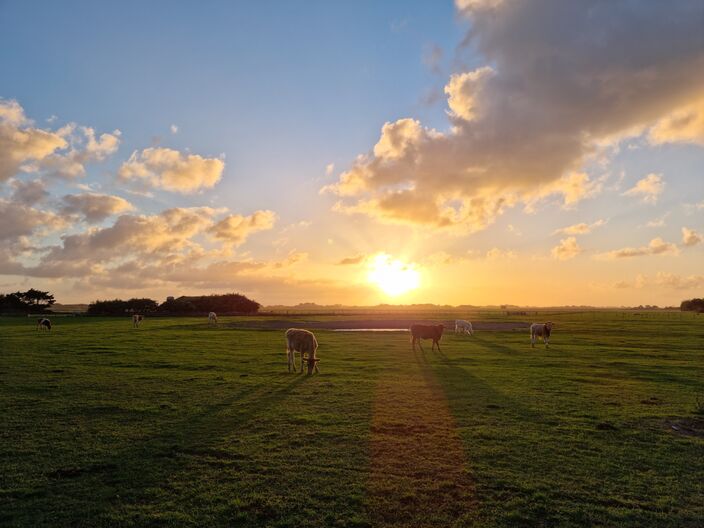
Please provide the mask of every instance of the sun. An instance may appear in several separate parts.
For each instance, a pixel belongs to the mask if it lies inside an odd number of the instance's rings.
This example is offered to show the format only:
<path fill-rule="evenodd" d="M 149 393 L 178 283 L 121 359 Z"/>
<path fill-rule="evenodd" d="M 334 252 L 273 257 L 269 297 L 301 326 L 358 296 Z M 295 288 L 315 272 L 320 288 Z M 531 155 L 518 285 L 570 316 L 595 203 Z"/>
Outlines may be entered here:
<path fill-rule="evenodd" d="M 368 281 L 374 284 L 378 287 L 386 294 L 393 297 L 398 296 L 418 288 L 420 281 L 420 273 L 414 264 L 408 264 L 396 259 L 392 259 L 390 255 L 384 253 L 380 253 L 371 259 L 368 265 L 369 269 L 368 277 Z"/>

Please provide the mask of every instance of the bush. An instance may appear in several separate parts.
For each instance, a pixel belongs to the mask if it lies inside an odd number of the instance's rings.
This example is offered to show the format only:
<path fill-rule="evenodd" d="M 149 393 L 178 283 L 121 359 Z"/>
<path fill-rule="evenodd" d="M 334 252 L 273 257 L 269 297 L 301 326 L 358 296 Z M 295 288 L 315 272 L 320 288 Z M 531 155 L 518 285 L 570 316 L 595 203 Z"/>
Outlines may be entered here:
<path fill-rule="evenodd" d="M 704 312 L 704 299 L 700 298 L 696 298 L 688 300 L 682 301 L 680 307 L 681 311 L 693 311 L 697 312 L 702 313 Z"/>
<path fill-rule="evenodd" d="M 166 313 L 191 314 L 214 312 L 219 313 L 243 313 L 247 314 L 256 313 L 262 305 L 240 294 L 230 293 L 232 294 L 200 296 L 184 296 L 164 302 L 159 307 L 159 311 Z"/>
<path fill-rule="evenodd" d="M 112 300 L 96 301 L 90 304 L 87 311 L 88 315 L 105 315 L 122 316 L 136 313 L 143 314 L 152 313 L 157 311 L 158 303 L 152 299 L 144 298 L 139 299 L 134 298 L 127 301 L 116 299 Z"/>

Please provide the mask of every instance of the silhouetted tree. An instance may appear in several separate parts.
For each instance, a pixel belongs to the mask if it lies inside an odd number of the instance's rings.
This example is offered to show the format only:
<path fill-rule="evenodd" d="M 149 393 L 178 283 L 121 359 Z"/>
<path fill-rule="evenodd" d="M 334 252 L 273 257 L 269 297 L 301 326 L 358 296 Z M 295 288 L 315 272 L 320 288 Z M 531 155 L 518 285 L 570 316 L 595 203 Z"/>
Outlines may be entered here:
<path fill-rule="evenodd" d="M 695 311 L 700 313 L 704 313 L 704 298 L 696 298 L 688 300 L 682 301 L 680 307 L 681 311 Z"/>
<path fill-rule="evenodd" d="M 49 292 L 37 290 L 32 288 L 24 292 L 16 292 L 15 295 L 19 297 L 28 307 L 30 312 L 35 313 L 43 313 L 56 302 L 54 296 L 49 293 Z"/>
<path fill-rule="evenodd" d="M 87 313 L 91 315 L 107 315 L 122 316 L 135 313 L 146 314 L 155 312 L 159 304 L 152 299 L 144 298 L 140 299 L 134 298 L 127 301 L 119 299 L 99 301 L 92 302 L 88 308 Z"/>

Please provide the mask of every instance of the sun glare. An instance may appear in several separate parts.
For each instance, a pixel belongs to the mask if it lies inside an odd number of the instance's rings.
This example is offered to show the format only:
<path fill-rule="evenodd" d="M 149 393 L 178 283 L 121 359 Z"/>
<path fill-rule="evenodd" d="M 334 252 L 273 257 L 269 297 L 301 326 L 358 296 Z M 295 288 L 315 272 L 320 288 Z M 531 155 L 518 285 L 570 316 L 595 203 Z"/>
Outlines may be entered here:
<path fill-rule="evenodd" d="M 420 274 L 415 265 L 404 263 L 384 253 L 380 253 L 370 260 L 368 278 L 369 282 L 374 284 L 378 287 L 386 294 L 393 297 L 401 295 L 417 288 L 420 283 Z"/>

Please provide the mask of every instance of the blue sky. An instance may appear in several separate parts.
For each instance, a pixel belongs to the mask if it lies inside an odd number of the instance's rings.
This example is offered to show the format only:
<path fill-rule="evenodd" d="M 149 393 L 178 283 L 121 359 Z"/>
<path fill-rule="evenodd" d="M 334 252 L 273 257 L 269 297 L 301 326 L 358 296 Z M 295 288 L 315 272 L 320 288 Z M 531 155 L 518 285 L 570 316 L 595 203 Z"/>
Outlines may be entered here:
<path fill-rule="evenodd" d="M 425 48 L 434 44 L 444 48 L 448 64 L 462 31 L 451 2 L 255 2 L 176 3 L 172 2 L 66 3 L 8 2 L 2 7 L 3 19 L 18 21 L 0 35 L 0 59 L 5 67 L 2 97 L 20 100 L 27 113 L 38 121 L 56 115 L 60 120 L 88 123 L 100 130 L 120 129 L 124 136 L 121 154 L 153 144 L 157 137 L 161 145 L 212 155 L 227 154 L 226 176 L 218 193 L 226 195 L 230 206 L 246 209 L 250 192 L 257 192 L 262 184 L 277 186 L 293 181 L 300 184 L 322 175 L 328 162 L 342 166 L 373 144 L 383 123 L 412 113 L 429 122 L 445 127 L 442 101 L 430 107 L 420 101 L 427 92 L 443 85 L 444 78 L 432 73 L 421 61 Z M 273 193 L 270 208 L 287 208 L 286 200 Z M 169 133 L 171 123 L 180 127 L 177 135 Z"/>
<path fill-rule="evenodd" d="M 695 1 L 594 4 L 545 0 L 459 0 L 453 2 L 0 2 L 0 216 L 7 221 L 0 261 L 0 291 L 35 285 L 56 291 L 64 302 L 105 297 L 241 290 L 266 303 L 315 301 L 365 304 L 379 302 L 574 304 L 673 304 L 703 288 L 704 172 L 704 52 L 695 22 L 704 9 Z M 381 253 L 420 274 L 420 286 L 391 299 L 368 276 Z M 49 150 L 31 151 L 16 138 L 45 136 L 56 143 Z M 547 290 L 530 278 L 548 276 L 559 285 Z M 88 144 L 90 135 L 107 134 L 102 149 Z M 647 33 L 659 35 L 657 44 L 641 39 Z"/>

